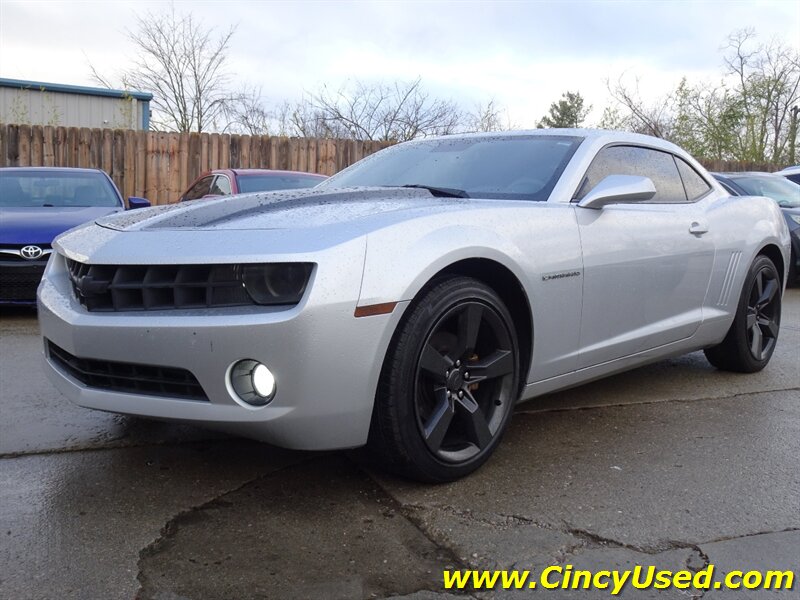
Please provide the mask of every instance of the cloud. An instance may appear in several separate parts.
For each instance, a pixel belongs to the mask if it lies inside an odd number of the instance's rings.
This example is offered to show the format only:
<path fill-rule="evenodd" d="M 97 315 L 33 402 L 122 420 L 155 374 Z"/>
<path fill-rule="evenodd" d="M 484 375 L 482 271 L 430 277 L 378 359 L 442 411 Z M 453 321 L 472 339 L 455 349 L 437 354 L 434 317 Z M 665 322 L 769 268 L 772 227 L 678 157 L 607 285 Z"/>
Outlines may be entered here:
<path fill-rule="evenodd" d="M 781 37 L 785 42 L 798 45 L 800 6 L 797 2 L 632 2 L 599 0 L 578 2 L 345 2 L 174 2 L 175 11 L 188 12 L 205 24 L 223 29 L 236 24 L 228 62 L 237 82 L 261 87 L 265 96 L 276 101 L 294 99 L 326 82 L 336 88 L 348 79 L 410 80 L 420 76 L 431 93 L 459 101 L 466 106 L 493 98 L 508 107 L 515 121 L 532 127 L 564 90 L 579 91 L 600 113 L 608 98 L 604 81 L 625 72 L 639 75 L 648 94 L 657 95 L 674 86 L 683 77 L 719 80 L 723 60 L 720 50 L 728 33 L 743 26 L 754 27 L 762 38 Z M 114 73 L 135 62 L 134 50 L 124 34 L 139 13 L 169 10 L 168 2 L 24 2 L 1 0 L 0 5 L 0 76 L 77 84 L 92 85 L 87 58 L 102 73 Z"/>

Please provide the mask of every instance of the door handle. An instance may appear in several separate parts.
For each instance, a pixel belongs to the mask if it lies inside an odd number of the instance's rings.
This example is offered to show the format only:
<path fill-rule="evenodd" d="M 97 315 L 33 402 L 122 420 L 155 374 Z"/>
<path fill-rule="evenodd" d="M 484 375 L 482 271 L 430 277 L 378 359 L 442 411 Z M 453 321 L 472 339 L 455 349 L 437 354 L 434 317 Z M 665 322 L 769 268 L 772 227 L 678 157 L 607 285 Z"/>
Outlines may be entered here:
<path fill-rule="evenodd" d="M 697 221 L 693 221 L 689 228 L 689 233 L 696 235 L 702 235 L 708 232 L 709 229 L 707 224 Z"/>

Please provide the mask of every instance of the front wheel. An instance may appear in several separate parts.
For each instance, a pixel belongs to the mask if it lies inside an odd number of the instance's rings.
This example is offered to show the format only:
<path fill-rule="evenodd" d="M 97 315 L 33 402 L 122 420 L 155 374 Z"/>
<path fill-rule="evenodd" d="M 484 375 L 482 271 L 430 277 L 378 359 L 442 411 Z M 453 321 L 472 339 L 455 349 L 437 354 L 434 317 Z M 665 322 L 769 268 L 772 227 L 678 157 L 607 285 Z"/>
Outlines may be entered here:
<path fill-rule="evenodd" d="M 719 345 L 705 349 L 705 354 L 710 363 L 719 369 L 737 372 L 750 373 L 759 371 L 767 365 L 774 351 L 778 336 L 781 313 L 781 284 L 777 270 L 772 261 L 765 256 L 758 256 L 751 266 L 747 275 L 734 320 L 726 337 Z"/>
<path fill-rule="evenodd" d="M 404 476 L 428 482 L 452 481 L 471 473 L 486 461 L 497 446 L 508 423 L 519 391 L 519 355 L 517 337 L 510 314 L 498 295 L 482 282 L 466 277 L 452 277 L 437 282 L 413 303 L 393 339 L 382 372 L 376 399 L 368 448 L 386 467 Z"/>

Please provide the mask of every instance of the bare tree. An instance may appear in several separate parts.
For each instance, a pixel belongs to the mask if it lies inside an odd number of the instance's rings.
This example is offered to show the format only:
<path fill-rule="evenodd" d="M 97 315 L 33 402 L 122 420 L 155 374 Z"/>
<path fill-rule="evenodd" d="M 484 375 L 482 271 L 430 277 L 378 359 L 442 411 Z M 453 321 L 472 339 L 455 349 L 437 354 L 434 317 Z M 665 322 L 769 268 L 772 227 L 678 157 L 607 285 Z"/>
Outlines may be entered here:
<path fill-rule="evenodd" d="M 271 134 L 315 138 L 369 139 L 402 141 L 416 137 L 454 132 L 461 127 L 464 116 L 455 104 L 431 98 L 421 90 L 418 80 L 410 84 L 396 83 L 391 85 L 356 82 L 341 88 L 334 95 L 326 85 L 315 93 L 305 95 L 296 102 L 284 101 L 276 105 L 270 105 L 263 98 L 260 89 L 246 87 L 230 97 L 226 103 L 224 113 L 227 120 L 226 130 L 256 135 Z M 500 112 L 492 102 L 482 112 L 485 126 L 500 128 Z"/>
<path fill-rule="evenodd" d="M 302 137 L 329 138 L 343 138 L 366 139 L 353 134 L 350 128 L 342 121 L 330 118 L 323 109 L 316 106 L 313 99 L 305 96 L 300 100 L 294 103 L 285 105 L 287 129 L 290 135 L 294 135 Z"/>
<path fill-rule="evenodd" d="M 340 136 L 357 139 L 392 141 L 403 141 L 426 136 L 453 133 L 463 124 L 463 114 L 456 104 L 450 101 L 433 98 L 423 89 L 419 78 L 412 82 L 396 82 L 392 84 L 362 82 L 357 80 L 335 91 L 325 86 L 311 96 L 310 101 L 294 114 L 294 123 L 298 129 L 304 132 L 310 127 L 315 131 L 320 131 L 325 137 Z"/>
<path fill-rule="evenodd" d="M 262 96 L 261 89 L 244 86 L 241 90 L 231 95 L 224 104 L 224 115 L 226 123 L 224 130 L 236 133 L 241 133 L 249 135 L 272 135 L 276 133 L 281 136 L 279 121 L 277 110 L 269 109 Z"/>
<path fill-rule="evenodd" d="M 639 90 L 639 81 L 637 77 L 632 87 L 625 83 L 622 76 L 612 85 L 611 80 L 606 80 L 606 85 L 610 94 L 623 108 L 627 114 L 616 124 L 638 133 L 642 133 L 662 138 L 669 138 L 673 127 L 673 118 L 672 109 L 673 99 L 671 95 L 648 104 L 641 97 Z"/>
<path fill-rule="evenodd" d="M 213 29 L 204 28 L 189 15 L 177 15 L 174 10 L 160 15 L 149 13 L 137 18 L 135 29 L 126 33 L 137 49 L 134 65 L 115 76 L 123 88 L 153 92 L 153 123 L 160 129 L 184 132 L 193 131 L 200 132 L 215 128 L 229 98 L 227 92 L 229 76 L 225 68 L 227 49 L 236 28 L 231 28 L 217 35 Z M 95 80 L 108 87 L 119 87 L 111 84 L 111 79 L 98 73 L 95 68 L 91 67 Z"/>
<path fill-rule="evenodd" d="M 275 104 L 271 104 L 264 100 L 259 89 L 244 88 L 239 92 L 234 94 L 226 104 L 225 115 L 227 120 L 226 131 L 251 135 L 268 135 L 323 138 L 348 137 L 348 133 L 343 129 L 327 124 L 324 120 L 320 111 L 312 106 L 307 98 L 294 102 L 285 100 Z"/>
<path fill-rule="evenodd" d="M 776 163 L 781 161 L 797 140 L 789 140 L 792 118 L 792 109 L 800 100 L 800 53 L 790 47 L 775 40 L 765 44 L 755 44 L 755 32 L 751 29 L 737 31 L 729 36 L 726 48 L 729 53 L 725 60 L 726 72 L 737 80 L 736 91 L 740 101 L 744 119 L 738 137 L 738 151 L 742 158 L 748 160 L 769 160 Z"/>
<path fill-rule="evenodd" d="M 494 98 L 485 103 L 480 102 L 476 103 L 473 111 L 469 112 L 464 116 L 465 126 L 465 130 L 469 132 L 483 132 L 506 131 L 516 128 L 510 118 L 506 109 L 498 104 Z"/>
<path fill-rule="evenodd" d="M 726 47 L 724 80 L 715 86 L 704 83 L 690 85 L 685 77 L 674 91 L 649 103 L 643 101 L 639 93 L 639 81 L 633 86 L 625 84 L 621 77 L 614 86 L 608 83 L 610 93 L 617 101 L 617 106 L 606 110 L 604 121 L 613 122 L 617 127 L 665 138 L 680 144 L 695 155 L 708 158 L 760 162 L 789 163 L 794 161 L 797 133 L 795 106 L 800 102 L 800 53 L 788 46 L 775 40 L 765 44 L 757 44 L 753 30 L 742 30 L 729 35 Z"/>

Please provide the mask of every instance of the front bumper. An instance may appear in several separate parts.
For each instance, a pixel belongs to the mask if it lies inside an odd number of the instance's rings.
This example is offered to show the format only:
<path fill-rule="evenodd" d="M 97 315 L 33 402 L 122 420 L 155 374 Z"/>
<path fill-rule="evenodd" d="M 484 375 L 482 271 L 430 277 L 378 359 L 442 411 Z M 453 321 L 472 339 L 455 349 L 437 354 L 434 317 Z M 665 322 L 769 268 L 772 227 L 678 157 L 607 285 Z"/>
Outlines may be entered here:
<path fill-rule="evenodd" d="M 194 374 L 208 397 L 208 402 L 99 389 L 85 386 L 56 365 L 45 350 L 46 372 L 59 390 L 78 405 L 99 410 L 195 423 L 294 449 L 330 449 L 356 447 L 366 442 L 381 362 L 404 305 L 397 306 L 392 314 L 354 318 L 363 264 L 364 243 L 351 243 L 329 251 L 318 263 L 303 300 L 296 307 L 241 307 L 222 309 L 166 310 L 132 313 L 91 313 L 73 297 L 62 256 L 53 256 L 39 291 L 39 319 L 43 337 L 76 357 L 184 369 Z M 254 359 L 267 365 L 276 376 L 277 393 L 267 406 L 255 408 L 240 402 L 226 380 L 230 365 L 242 359 Z"/>

